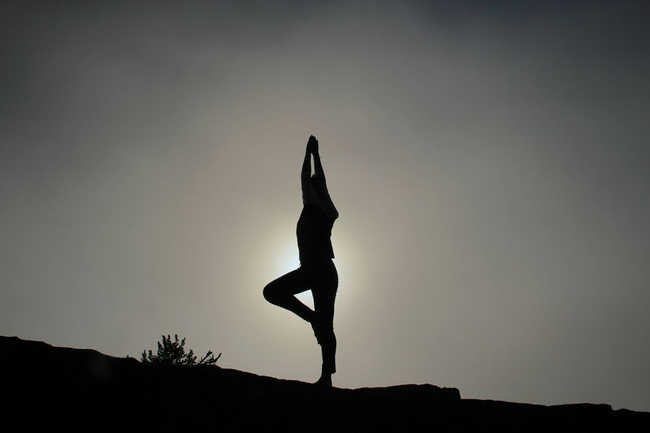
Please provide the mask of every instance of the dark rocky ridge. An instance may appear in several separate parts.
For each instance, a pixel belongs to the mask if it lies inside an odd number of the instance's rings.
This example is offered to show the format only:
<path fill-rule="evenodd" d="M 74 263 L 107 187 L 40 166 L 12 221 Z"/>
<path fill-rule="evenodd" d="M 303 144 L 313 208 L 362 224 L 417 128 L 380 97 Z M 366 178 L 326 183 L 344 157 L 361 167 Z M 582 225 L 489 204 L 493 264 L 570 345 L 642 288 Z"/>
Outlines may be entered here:
<path fill-rule="evenodd" d="M 496 401 L 461 399 L 459 390 L 428 385 L 404 385 L 382 388 L 342 389 L 321 389 L 302 382 L 282 380 L 215 366 L 173 366 L 142 364 L 135 359 L 111 357 L 92 350 L 53 347 L 45 343 L 21 340 L 16 337 L 0 337 L 0 371 L 5 402 L 1 405 L 0 430 L 11 431 L 58 427 L 97 430 L 135 427 L 160 428 L 166 431 L 178 428 L 206 428 L 233 429 L 262 428 L 269 431 L 277 427 L 291 431 L 365 431 L 373 429 L 464 431 L 612 431 L 650 431 L 650 413 L 613 409 L 608 405 L 583 404 L 547 406 Z"/>

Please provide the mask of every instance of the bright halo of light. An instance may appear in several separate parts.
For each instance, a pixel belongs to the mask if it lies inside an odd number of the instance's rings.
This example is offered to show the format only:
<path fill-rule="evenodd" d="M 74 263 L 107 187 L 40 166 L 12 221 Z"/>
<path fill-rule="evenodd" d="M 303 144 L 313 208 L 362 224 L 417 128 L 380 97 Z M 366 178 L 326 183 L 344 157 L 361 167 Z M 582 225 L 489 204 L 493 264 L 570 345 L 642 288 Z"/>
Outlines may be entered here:
<path fill-rule="evenodd" d="M 337 231 L 335 226 L 332 238 L 335 253 L 337 258 L 334 260 L 339 276 L 338 306 L 344 307 L 341 303 L 350 303 L 355 305 L 368 295 L 366 286 L 362 277 L 367 265 L 363 260 L 363 256 L 359 251 L 359 245 L 357 237 L 343 226 Z M 272 244 L 276 246 L 274 259 L 271 263 L 273 278 L 277 278 L 300 267 L 298 250 L 295 238 L 289 238 L 280 233 Z M 313 298 L 310 290 L 295 295 L 304 303 L 313 309 Z"/>
<path fill-rule="evenodd" d="M 281 250 L 276 260 L 276 265 L 275 267 L 277 271 L 279 276 L 283 275 L 296 269 L 301 266 L 300 264 L 297 247 L 294 243 L 285 245 Z"/>

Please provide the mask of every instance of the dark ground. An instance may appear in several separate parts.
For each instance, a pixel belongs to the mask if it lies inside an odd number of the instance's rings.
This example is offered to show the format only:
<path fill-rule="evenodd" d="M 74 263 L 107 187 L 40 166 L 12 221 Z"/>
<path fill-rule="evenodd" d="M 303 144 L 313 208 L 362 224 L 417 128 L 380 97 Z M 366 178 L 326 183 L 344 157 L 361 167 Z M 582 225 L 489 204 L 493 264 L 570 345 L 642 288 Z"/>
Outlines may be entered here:
<path fill-rule="evenodd" d="M 97 430 L 135 428 L 157 428 L 166 431 L 179 428 L 245 429 L 250 428 L 291 431 L 360 431 L 394 429 L 401 431 L 479 431 L 483 432 L 524 431 L 618 432 L 629 431 L 650 432 L 650 413 L 613 409 L 608 405 L 582 404 L 547 406 L 497 401 L 461 399 L 459 391 L 453 388 L 440 388 L 433 385 L 402 385 L 383 388 L 341 389 L 322 389 L 302 382 L 282 380 L 215 366 L 175 366 L 144 364 L 133 358 L 116 358 L 91 350 L 54 347 L 45 343 L 21 340 L 16 337 L 0 337 L 0 373 L 4 400 L 0 412 L 0 431 L 22 431 L 56 427 Z"/>

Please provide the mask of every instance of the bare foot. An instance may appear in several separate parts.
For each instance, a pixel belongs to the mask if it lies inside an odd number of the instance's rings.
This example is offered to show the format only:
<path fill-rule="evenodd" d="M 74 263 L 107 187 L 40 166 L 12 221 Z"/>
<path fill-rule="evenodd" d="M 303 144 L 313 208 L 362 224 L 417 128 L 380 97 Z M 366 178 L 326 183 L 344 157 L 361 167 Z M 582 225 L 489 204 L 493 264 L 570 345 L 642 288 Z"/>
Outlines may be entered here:
<path fill-rule="evenodd" d="M 322 374 L 318 381 L 313 384 L 324 388 L 332 388 L 332 382 L 331 375 L 326 374 Z"/>

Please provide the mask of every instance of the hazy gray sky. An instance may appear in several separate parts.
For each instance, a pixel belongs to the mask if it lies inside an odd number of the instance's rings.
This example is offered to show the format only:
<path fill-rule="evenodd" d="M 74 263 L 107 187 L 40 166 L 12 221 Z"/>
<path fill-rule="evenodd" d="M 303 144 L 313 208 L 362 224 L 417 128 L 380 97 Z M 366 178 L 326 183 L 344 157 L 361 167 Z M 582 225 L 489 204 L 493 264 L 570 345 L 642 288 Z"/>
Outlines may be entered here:
<path fill-rule="evenodd" d="M 223 352 L 219 365 L 281 378 L 315 381 L 320 373 L 320 352 L 308 324 L 263 300 L 262 287 L 297 264 L 295 225 L 301 209 L 299 175 L 306 139 L 313 133 L 319 140 L 330 192 L 341 216 L 334 226 L 333 241 L 340 278 L 335 327 L 339 342 L 335 386 L 350 388 L 420 382 L 459 388 L 463 397 L 548 404 L 591 402 L 650 412 L 650 223 L 650 31 L 648 2 L 460 2 L 376 1 L 172 2 L 2 1 L 0 13 L 0 333 L 65 346 L 96 349 L 111 356 L 134 356 L 154 347 L 162 334 L 179 334 L 196 353 Z"/>

